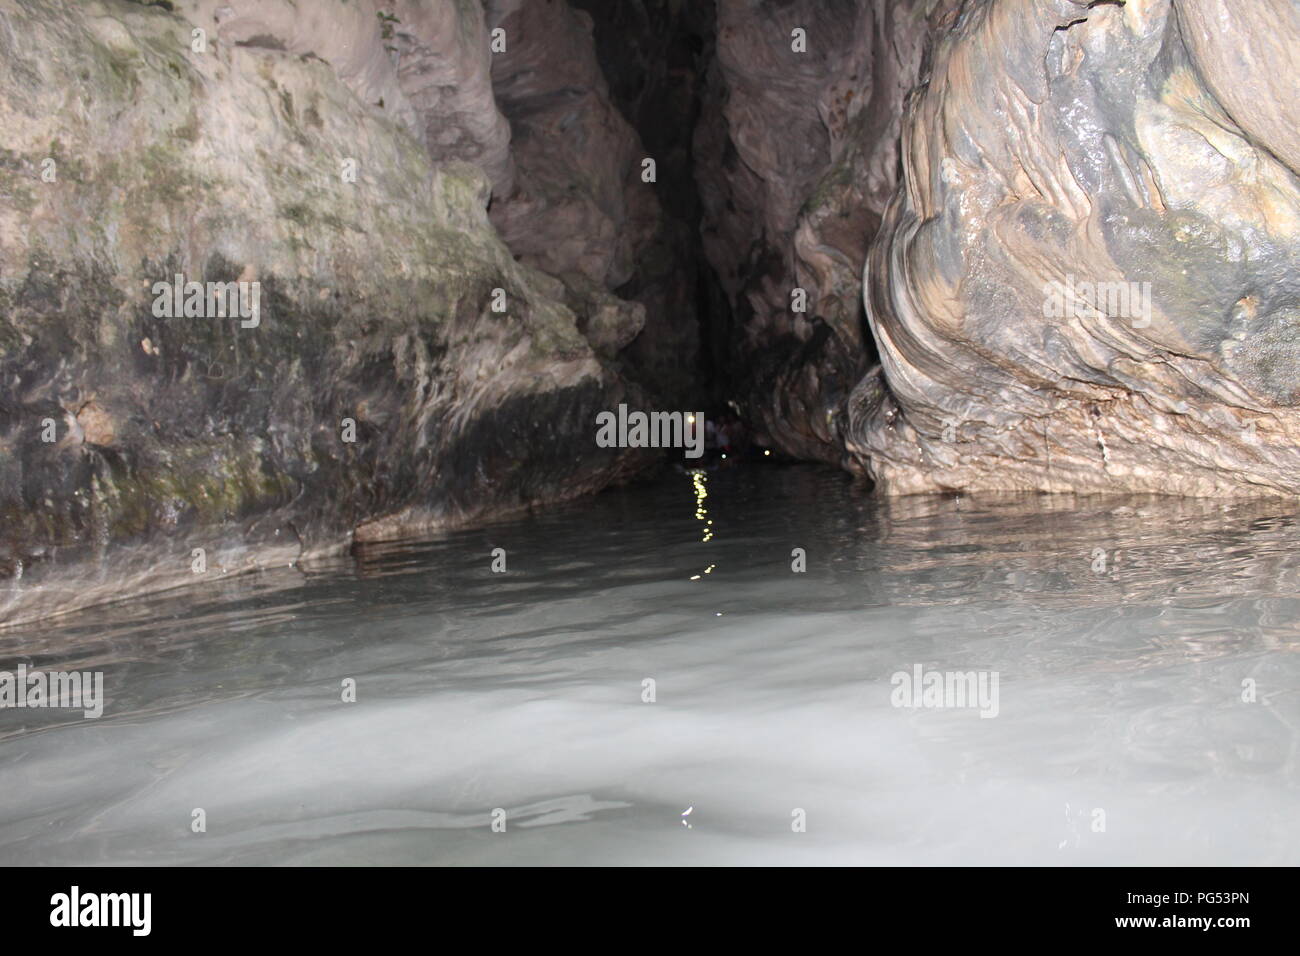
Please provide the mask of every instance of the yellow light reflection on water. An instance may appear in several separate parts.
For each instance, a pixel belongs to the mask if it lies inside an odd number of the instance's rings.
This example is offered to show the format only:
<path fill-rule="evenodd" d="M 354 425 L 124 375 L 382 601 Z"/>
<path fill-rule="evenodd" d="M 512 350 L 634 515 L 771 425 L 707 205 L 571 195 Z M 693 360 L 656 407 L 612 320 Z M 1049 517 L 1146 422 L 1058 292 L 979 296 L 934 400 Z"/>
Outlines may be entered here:
<path fill-rule="evenodd" d="M 707 473 L 699 469 L 690 471 L 695 497 L 695 519 L 705 522 L 702 541 L 707 542 L 713 537 L 712 521 L 708 519 L 708 513 L 705 503 L 708 496 L 707 485 Z"/>

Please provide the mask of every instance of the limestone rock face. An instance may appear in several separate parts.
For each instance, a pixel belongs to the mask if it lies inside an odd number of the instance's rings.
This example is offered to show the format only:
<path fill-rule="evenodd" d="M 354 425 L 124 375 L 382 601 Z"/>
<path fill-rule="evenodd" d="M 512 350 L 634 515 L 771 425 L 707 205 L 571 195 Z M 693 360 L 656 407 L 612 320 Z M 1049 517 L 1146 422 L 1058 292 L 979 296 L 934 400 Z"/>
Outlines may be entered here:
<path fill-rule="evenodd" d="M 543 0 L 513 0 L 492 5 L 492 24 L 505 31 L 507 50 L 494 58 L 492 70 L 497 100 L 511 124 L 519 173 L 514 193 L 497 197 L 491 215 L 504 240 L 523 259 L 551 274 L 577 273 L 608 288 L 624 284 L 632 274 L 635 251 L 653 224 L 648 218 L 634 218 L 636 184 L 643 152 L 635 133 L 610 101 L 595 54 L 589 15 Z"/>
<path fill-rule="evenodd" d="M 656 182 L 650 187 L 637 180 L 632 187 L 638 202 L 651 195 L 656 202 L 655 229 L 635 254 L 633 275 L 617 292 L 645 307 L 645 328 L 621 355 L 628 368 L 671 408 L 702 408 L 701 398 L 717 404 L 726 392 L 719 373 L 727 368 L 732 343 L 724 319 L 728 309 L 704 254 L 693 142 L 703 94 L 705 67 L 713 56 L 714 14 L 712 0 L 684 3 L 673 0 L 569 0 L 571 6 L 586 12 L 593 20 L 596 57 L 609 89 L 609 99 L 641 137 L 637 156 L 655 159 Z M 712 363 L 700 353 L 711 351 Z"/>
<path fill-rule="evenodd" d="M 491 83 L 491 59 L 482 9 L 477 5 L 444 0 L 316 0 L 308 5 L 287 0 L 179 0 L 173 5 L 193 26 L 213 32 L 220 43 L 285 51 L 324 60 L 359 99 L 404 125 L 424 146 L 434 161 L 463 160 L 484 168 L 497 194 L 509 192 L 513 184 L 509 124 L 496 106 Z"/>
<path fill-rule="evenodd" d="M 578 329 L 593 323 L 606 355 L 621 344 L 609 313 L 574 314 L 586 301 L 513 255 L 487 221 L 493 176 L 506 176 L 491 115 L 462 123 L 460 145 L 480 151 L 475 165 L 443 153 L 417 67 L 389 72 L 372 48 L 366 4 L 348 0 L 357 21 L 282 20 L 276 3 L 219 3 L 203 53 L 192 49 L 192 32 L 205 12 L 112 0 L 0 0 L 0 576 L 0 619 L 13 623 L 132 591 L 191 581 L 201 563 L 209 574 L 292 560 L 347 543 L 464 520 L 592 491 L 644 464 L 638 453 L 594 446 L 595 413 L 638 396 Z M 158 289 L 179 275 L 187 282 L 258 282 L 259 314 L 166 317 Z M 421 17 L 398 6 L 396 15 L 411 38 L 389 37 L 428 65 L 479 62 L 479 53 L 439 57 L 447 37 L 426 35 Z M 456 12 L 465 42 L 475 48 L 485 25 Z M 472 6 L 412 4 L 434 19 Z M 487 74 L 464 77 L 464 97 Z"/>
<path fill-rule="evenodd" d="M 679 405 L 700 388 L 689 378 L 698 343 L 688 225 L 667 215 L 659 195 L 674 188 L 659 175 L 660 158 L 652 154 L 613 99 L 596 48 L 593 16 L 581 8 L 547 0 L 490 0 L 489 25 L 504 32 L 505 50 L 493 57 L 492 74 L 496 100 L 510 124 L 517 175 L 514 190 L 496 194 L 490 216 L 508 246 L 524 262 L 564 279 L 576 295 L 599 307 L 602 348 L 614 341 L 641 346 L 627 357 L 630 371 L 665 404 Z M 598 306 L 592 298 L 602 288 L 606 294 Z M 622 319 L 617 330 L 609 323 Z"/>
<path fill-rule="evenodd" d="M 881 370 L 863 381 L 846 409 L 848 448 L 888 492 L 1008 490 L 1171 493 L 1188 495 L 1293 494 L 1300 492 L 1300 173 L 1294 87 L 1300 44 L 1300 8 L 1287 0 L 1242 4 L 1219 0 L 1142 0 L 1105 4 L 1050 0 L 993 0 L 971 5 L 937 43 L 930 82 L 912 102 L 903 125 L 904 179 L 889 208 L 865 270 L 870 320 L 880 350 Z"/>
<path fill-rule="evenodd" d="M 0 0 L 0 621 L 22 620 L 206 573 L 293 561 L 344 545 L 467 520 L 595 490 L 645 466 L 640 453 L 594 446 L 594 414 L 622 402 L 696 408 L 701 308 L 721 386 L 776 448 L 871 475 L 885 492 L 966 491 L 1159 492 L 1192 496 L 1300 493 L 1300 109 L 1295 93 L 1300 7 L 1292 0 L 727 0 L 684 4 L 671 0 Z M 256 314 L 217 310 L 207 283 L 258 291 Z"/>
<path fill-rule="evenodd" d="M 868 246 L 897 183 L 899 127 L 903 101 L 916 82 L 929 37 L 952 5 L 920 0 L 796 1 L 783 3 L 719 0 L 717 7 L 717 60 L 711 73 L 696 141 L 706 252 L 728 295 L 736 320 L 728 338 L 745 375 L 735 384 L 771 443 L 796 456 L 847 464 L 838 413 L 872 358 L 861 307 L 861 272 Z"/>

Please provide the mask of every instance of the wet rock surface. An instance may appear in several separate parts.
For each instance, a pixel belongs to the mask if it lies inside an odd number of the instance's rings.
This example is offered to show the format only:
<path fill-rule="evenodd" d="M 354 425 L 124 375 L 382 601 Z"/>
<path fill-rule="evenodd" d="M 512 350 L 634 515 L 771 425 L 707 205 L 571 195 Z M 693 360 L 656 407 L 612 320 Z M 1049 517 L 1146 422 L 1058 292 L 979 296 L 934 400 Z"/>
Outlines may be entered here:
<path fill-rule="evenodd" d="M 691 53 L 675 54 L 670 44 L 686 36 L 692 25 L 671 4 L 651 2 L 565 4 L 539 0 L 494 0 L 486 5 L 491 26 L 502 31 L 505 50 L 493 58 L 492 77 L 497 100 L 513 131 L 512 151 L 518 170 L 514 190 L 497 192 L 490 216 L 505 241 L 521 260 L 563 279 L 576 297 L 592 302 L 603 346 L 619 340 L 626 373 L 670 407 L 695 407 L 706 386 L 696 362 L 700 347 L 696 296 L 700 270 L 698 228 L 689 158 L 683 151 L 694 124 L 691 95 L 657 94 L 645 72 L 667 70 L 676 54 L 679 70 L 695 75 Z M 641 128 L 657 137 L 653 149 L 641 140 Z M 620 81 L 617 97 L 606 79 L 611 75 Z"/>
<path fill-rule="evenodd" d="M 870 254 L 867 295 L 884 377 L 867 379 L 849 405 L 848 448 L 888 492 L 1007 490 L 1168 493 L 1206 496 L 1300 493 L 1300 183 L 1296 174 L 1294 98 L 1278 94 L 1279 76 L 1295 76 L 1300 17 L 1294 4 L 1236 5 L 1198 0 L 1096 4 L 1002 0 L 969 7 L 937 44 L 931 81 L 912 103 L 904 123 L 903 178 Z"/>
<path fill-rule="evenodd" d="M 764 439 L 795 456 L 830 461 L 871 476 L 884 493 L 959 491 L 1155 492 L 1188 495 L 1295 494 L 1299 489 L 1295 408 L 1300 381 L 1297 335 L 1297 128 L 1292 84 L 1300 42 L 1300 12 L 1288 1 L 1246 6 L 1218 0 L 858 3 L 719 0 L 716 51 L 696 143 L 707 252 L 732 305 L 730 370 L 748 416 Z"/>
<path fill-rule="evenodd" d="M 125 593 L 191 581 L 197 562 L 218 573 L 302 561 L 340 547 L 483 518 L 596 490 L 644 469 L 651 457 L 594 444 L 595 413 L 624 403 L 667 409 L 734 406 L 763 445 L 870 476 L 883 493 L 1066 491 L 1228 496 L 1300 493 L 1300 154 L 1294 86 L 1300 14 L 1289 0 L 1115 0 L 716 0 L 483 0 L 87 0 L 0 0 L 0 617 L 18 622 Z M 186 314 L 186 282 L 257 285 L 259 313 Z M 177 308 L 160 312 L 158 286 L 181 277 Z"/>
<path fill-rule="evenodd" d="M 696 146 L 707 253 L 725 289 L 735 317 L 729 335 L 736 388 L 756 426 L 778 447 L 795 456 L 857 466 L 845 453 L 839 415 L 845 400 L 872 362 L 873 348 L 862 314 L 862 270 L 867 248 L 897 184 L 899 125 L 905 98 L 916 82 L 927 45 L 946 8 L 933 2 L 795 0 L 791 3 L 752 3 L 745 0 L 720 0 L 717 6 L 717 58 L 710 72 Z"/>
<path fill-rule="evenodd" d="M 226 40 L 214 24 L 205 53 L 192 50 L 191 21 L 176 11 L 113 0 L 76 4 L 0 3 L 0 105 L 0 374 L 0 604 L 8 624 L 126 593 L 189 581 L 200 564 L 208 574 L 293 561 L 347 544 L 478 518 L 593 491 L 645 465 L 642 453 L 594 446 L 594 415 L 639 395 L 579 330 L 594 321 L 601 353 L 613 354 L 624 339 L 605 330 L 610 318 L 568 294 L 563 283 L 517 260 L 487 221 L 492 180 L 486 167 L 432 153 L 402 108 L 390 117 L 390 77 L 353 47 L 352 67 L 339 67 L 325 37 L 308 32 L 285 38 L 270 4 Z M 155 283 L 258 282 L 260 315 L 159 317 Z M 383 89 L 383 108 L 367 101 Z"/>

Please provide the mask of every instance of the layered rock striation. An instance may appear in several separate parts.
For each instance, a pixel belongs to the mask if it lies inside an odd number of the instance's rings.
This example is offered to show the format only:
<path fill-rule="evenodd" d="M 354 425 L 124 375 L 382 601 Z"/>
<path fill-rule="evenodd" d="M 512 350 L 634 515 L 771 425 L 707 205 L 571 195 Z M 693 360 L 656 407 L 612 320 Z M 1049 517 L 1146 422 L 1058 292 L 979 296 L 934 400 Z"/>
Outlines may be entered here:
<path fill-rule="evenodd" d="M 1215 496 L 1300 493 L 1300 190 L 1295 99 L 1283 92 L 1300 50 L 1300 8 L 1286 1 L 1244 5 L 1212 0 L 1130 0 L 1126 3 L 995 1 L 970 5 L 936 44 L 932 76 L 910 105 L 903 125 L 903 179 L 872 247 L 865 290 L 882 365 L 848 403 L 847 448 L 887 492 L 959 491 L 1144 492 Z"/>
<path fill-rule="evenodd" d="M 613 277 L 597 269 L 579 292 L 538 267 L 549 264 L 509 247 L 489 220 L 489 203 L 534 171 L 511 152 L 510 123 L 495 103 L 487 16 L 477 4 L 325 0 L 311 7 L 276 0 L 143 4 L 116 0 L 0 0 L 0 617 L 11 624 L 130 592 L 196 580 L 193 576 L 290 563 L 358 541 L 405 534 L 591 492 L 646 466 L 644 453 L 595 446 L 596 413 L 646 396 L 619 370 L 616 355 L 630 340 L 626 313 L 642 309 L 607 294 Z"/>

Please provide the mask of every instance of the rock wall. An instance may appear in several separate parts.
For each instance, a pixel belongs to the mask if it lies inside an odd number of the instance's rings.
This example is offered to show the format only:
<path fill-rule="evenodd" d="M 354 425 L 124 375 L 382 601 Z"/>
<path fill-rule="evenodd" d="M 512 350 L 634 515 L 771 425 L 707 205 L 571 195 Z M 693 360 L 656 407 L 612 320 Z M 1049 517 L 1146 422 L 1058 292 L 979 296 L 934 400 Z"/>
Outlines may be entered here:
<path fill-rule="evenodd" d="M 1300 8 L 1288 0 L 1246 5 L 1220 0 L 927 0 L 923 2 L 718 0 L 717 51 L 696 142 L 707 251 L 733 306 L 735 389 L 764 438 L 797 457 L 823 459 L 872 476 L 883 492 L 982 491 L 1156 492 L 1189 495 L 1293 494 L 1300 489 L 1295 409 L 1300 383 L 1297 109 L 1291 90 L 1300 49 Z M 808 296 L 804 312 L 791 297 L 800 288 Z"/>
<path fill-rule="evenodd" d="M 602 331 L 623 353 L 625 371 L 672 408 L 694 407 L 704 389 L 694 361 L 699 351 L 694 223 L 665 209 L 684 193 L 694 196 L 693 182 L 680 176 L 679 158 L 648 149 L 624 112 L 632 103 L 614 101 L 604 72 L 634 58 L 636 34 L 617 31 L 618 54 L 602 63 L 597 51 L 595 15 L 607 26 L 609 17 L 641 9 L 640 0 L 614 4 L 567 5 L 546 0 L 491 0 L 488 6 L 490 25 L 504 31 L 506 50 L 493 58 L 492 77 L 497 101 L 513 129 L 512 152 L 519 170 L 514 191 L 498 193 L 490 215 L 505 241 L 523 261 L 564 279 L 574 299 L 603 316 Z M 692 116 L 640 116 L 647 130 L 690 129 Z M 645 23 L 652 37 L 676 36 L 676 23 Z M 638 65 L 651 69 L 656 64 L 642 59 Z"/>
<path fill-rule="evenodd" d="M 873 476 L 885 492 L 1014 490 L 1242 495 L 1300 492 L 1300 144 L 1294 86 L 1300 11 L 1292 0 L 729 0 L 684 4 L 669 0 L 151 0 L 0 0 L 0 615 L 10 622 L 189 579 L 200 562 L 219 572 L 299 560 L 356 541 L 402 534 L 592 491 L 645 467 L 646 457 L 594 446 L 594 413 L 623 401 L 691 408 L 703 392 L 701 352 L 768 444 Z M 256 284 L 259 315 L 167 315 L 159 285 L 185 282 Z"/>
<path fill-rule="evenodd" d="M 929 39 L 953 5 L 927 0 L 719 0 L 717 7 L 717 57 L 710 73 L 696 144 L 706 252 L 730 300 L 735 320 L 728 330 L 735 391 L 766 440 L 794 456 L 857 466 L 845 453 L 840 413 L 849 394 L 874 359 L 861 308 L 861 273 L 867 249 L 897 183 L 899 124 L 905 97 L 917 81 Z M 796 288 L 806 293 L 806 303 L 795 302 Z"/>
<path fill-rule="evenodd" d="M 618 292 L 645 305 L 646 331 L 624 353 L 631 370 L 675 407 L 715 407 L 725 394 L 721 373 L 727 369 L 732 349 L 725 324 L 729 308 L 704 255 L 701 228 L 702 211 L 695 176 L 694 133 L 700 116 L 706 67 L 714 56 L 714 0 L 681 3 L 677 0 L 570 0 L 570 5 L 586 12 L 593 20 L 596 57 L 608 85 L 610 100 L 639 134 L 644 156 L 655 159 L 657 179 L 652 192 L 659 209 L 656 230 L 637 258 L 633 276 Z"/>
<path fill-rule="evenodd" d="M 0 0 L 0 618 L 10 624 L 137 591 L 192 581 L 200 564 L 211 574 L 290 562 L 347 544 L 480 517 L 595 490 L 645 465 L 641 454 L 594 446 L 594 414 L 638 395 L 609 359 L 621 343 L 608 315 L 512 253 L 488 220 L 489 197 L 531 169 L 509 152 L 509 128 L 492 95 L 486 21 L 477 5 L 450 1 L 385 5 L 326 0 L 312 6 L 273 2 L 141 4 L 115 0 Z M 259 316 L 161 317 L 156 283 L 258 282 Z"/>
<path fill-rule="evenodd" d="M 849 405 L 848 448 L 888 492 L 1008 490 L 1165 493 L 1212 496 L 1300 493 L 1300 178 L 1294 85 L 1300 40 L 1300 7 L 1286 0 L 1237 5 L 1223 0 L 1141 0 L 1096 4 L 1063 0 L 990 0 L 969 5 L 936 47 L 932 78 L 909 107 L 904 125 L 904 177 L 871 252 L 867 278 L 871 323 L 880 348 L 881 372 L 864 380 Z"/>

